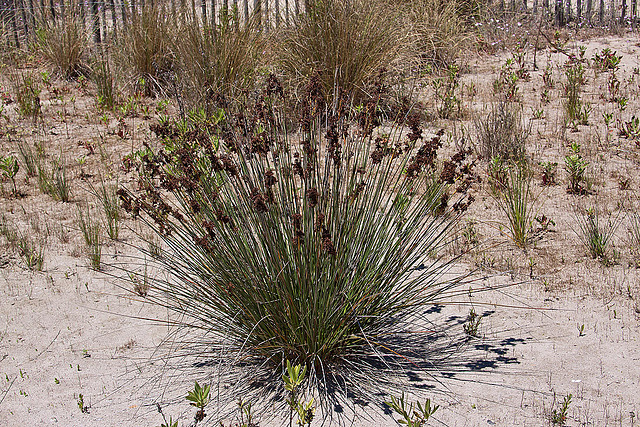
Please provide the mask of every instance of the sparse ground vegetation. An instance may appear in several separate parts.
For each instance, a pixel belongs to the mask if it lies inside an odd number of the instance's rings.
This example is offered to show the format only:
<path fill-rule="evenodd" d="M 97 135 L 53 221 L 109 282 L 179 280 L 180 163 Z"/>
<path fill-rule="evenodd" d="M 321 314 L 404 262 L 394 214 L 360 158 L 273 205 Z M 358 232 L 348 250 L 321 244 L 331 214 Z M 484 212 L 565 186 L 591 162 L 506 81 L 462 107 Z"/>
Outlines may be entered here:
<path fill-rule="evenodd" d="M 328 423 L 423 426 L 438 424 L 633 425 L 640 406 L 637 395 L 640 328 L 640 222 L 636 194 L 640 161 L 640 59 L 635 2 L 549 6 L 468 1 L 304 1 L 109 2 L 10 3 L 0 8 L 0 276 L 0 418 L 12 424 L 129 425 L 313 426 Z"/>

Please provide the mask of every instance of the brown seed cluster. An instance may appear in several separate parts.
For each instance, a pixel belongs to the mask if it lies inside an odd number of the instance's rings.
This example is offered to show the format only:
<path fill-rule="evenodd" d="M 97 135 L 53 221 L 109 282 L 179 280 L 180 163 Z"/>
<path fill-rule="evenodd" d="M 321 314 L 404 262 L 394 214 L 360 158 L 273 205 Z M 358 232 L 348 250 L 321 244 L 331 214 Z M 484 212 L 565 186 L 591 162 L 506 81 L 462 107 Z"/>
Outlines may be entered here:
<path fill-rule="evenodd" d="M 414 157 L 412 157 L 407 168 L 406 175 L 410 178 L 415 178 L 425 169 L 433 169 L 435 160 L 437 156 L 437 151 L 442 145 L 441 138 L 444 133 L 444 129 L 440 129 L 435 136 L 423 144 Z"/>

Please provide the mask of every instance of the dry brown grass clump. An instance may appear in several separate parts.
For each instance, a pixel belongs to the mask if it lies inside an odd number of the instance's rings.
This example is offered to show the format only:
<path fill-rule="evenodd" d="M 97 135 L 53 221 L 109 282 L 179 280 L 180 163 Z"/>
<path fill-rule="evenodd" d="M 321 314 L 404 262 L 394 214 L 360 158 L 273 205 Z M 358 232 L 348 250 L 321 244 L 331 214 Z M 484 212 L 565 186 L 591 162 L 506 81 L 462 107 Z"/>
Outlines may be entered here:
<path fill-rule="evenodd" d="M 120 46 L 120 61 L 130 78 L 140 89 L 144 89 L 145 95 L 154 95 L 162 90 L 170 72 L 174 67 L 174 61 L 172 49 L 174 37 L 172 30 L 172 20 L 158 8 L 148 6 L 144 8 L 140 14 L 132 14 L 130 23 Z"/>
<path fill-rule="evenodd" d="M 52 22 L 46 21 L 42 29 L 38 34 L 38 47 L 41 54 L 45 61 L 58 73 L 65 79 L 73 78 L 83 71 L 86 67 L 83 62 L 86 51 L 88 47 L 88 37 L 83 24 L 76 16 L 71 14 L 61 19 Z"/>
<path fill-rule="evenodd" d="M 399 2 L 392 2 L 397 8 L 401 9 L 406 30 L 411 36 L 409 43 L 412 54 L 420 61 L 421 65 L 427 65 L 439 68 L 445 68 L 454 63 L 470 40 L 470 34 L 465 20 L 459 12 L 462 4 L 455 0 L 406 0 Z"/>
<path fill-rule="evenodd" d="M 307 81 L 315 73 L 319 74 L 325 98 L 337 88 L 348 92 L 362 92 L 363 82 L 369 80 L 382 68 L 389 68 L 400 56 L 404 42 L 398 15 L 382 2 L 359 0 L 346 1 L 338 0 L 323 0 L 310 7 L 308 13 L 299 15 L 293 25 L 283 32 L 278 57 L 280 67 L 295 82 Z"/>
<path fill-rule="evenodd" d="M 180 37 L 175 39 L 174 50 L 176 54 L 180 77 L 182 81 L 186 100 L 196 105 L 201 105 L 218 94 L 223 94 L 227 97 L 233 96 L 235 89 L 244 89 L 252 87 L 265 45 L 264 35 L 259 30 L 257 21 L 240 22 L 236 13 L 230 14 L 223 11 L 220 15 L 221 23 L 214 28 L 208 27 L 202 28 L 198 18 L 187 17 L 180 27 Z"/>

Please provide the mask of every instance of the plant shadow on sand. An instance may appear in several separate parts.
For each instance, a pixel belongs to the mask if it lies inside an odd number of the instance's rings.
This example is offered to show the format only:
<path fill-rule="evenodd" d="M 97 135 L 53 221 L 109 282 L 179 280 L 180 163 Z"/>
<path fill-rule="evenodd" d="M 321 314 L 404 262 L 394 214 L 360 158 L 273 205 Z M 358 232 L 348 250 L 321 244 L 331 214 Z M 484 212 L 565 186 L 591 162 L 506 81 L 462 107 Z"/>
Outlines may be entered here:
<path fill-rule="evenodd" d="M 454 395 L 449 386 L 455 382 L 474 381 L 475 374 L 486 373 L 499 374 L 520 363 L 517 357 L 509 355 L 517 345 L 525 344 L 531 339 L 511 336 L 506 332 L 497 337 L 474 338 L 464 333 L 463 326 L 468 320 L 467 316 L 460 315 L 459 307 L 445 304 L 434 304 L 414 317 L 413 322 L 398 328 L 398 333 L 390 335 L 378 344 L 378 353 L 359 356 L 358 366 L 366 366 L 369 372 L 361 372 L 337 366 L 325 373 L 326 389 L 320 390 L 326 397 L 316 416 L 328 424 L 349 425 L 355 421 L 373 421 L 393 414 L 384 402 L 391 395 L 407 392 L 419 398 Z M 212 403 L 207 410 L 209 420 L 229 419 L 237 408 L 239 398 L 254 405 L 256 416 L 268 424 L 285 412 L 285 396 L 281 375 L 266 364 L 249 360 L 237 361 L 230 355 L 213 354 L 207 346 L 206 334 L 196 338 L 193 331 L 175 330 L 159 348 L 147 367 L 141 367 L 133 381 L 143 378 L 152 390 L 163 390 L 162 395 L 147 395 L 143 410 L 154 411 L 159 405 L 168 412 L 177 409 L 175 405 L 184 403 L 184 391 L 196 381 L 212 384 Z M 494 314 L 495 310 L 483 310 L 477 314 L 484 319 Z M 385 350 L 385 348 L 403 349 L 402 354 Z M 375 384 L 371 384 L 371 376 L 375 377 Z"/>

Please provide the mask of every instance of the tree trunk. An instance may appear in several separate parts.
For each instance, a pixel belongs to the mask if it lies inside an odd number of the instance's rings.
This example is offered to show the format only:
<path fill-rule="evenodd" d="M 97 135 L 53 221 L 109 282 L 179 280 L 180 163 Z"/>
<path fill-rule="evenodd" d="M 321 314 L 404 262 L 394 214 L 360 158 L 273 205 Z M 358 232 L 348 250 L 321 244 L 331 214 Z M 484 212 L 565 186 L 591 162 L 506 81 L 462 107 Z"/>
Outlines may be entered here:
<path fill-rule="evenodd" d="M 111 16 L 112 24 L 113 30 L 112 28 L 114 39 L 117 38 L 117 17 L 115 4 L 115 0 L 109 0 L 109 5 Z"/>
<path fill-rule="evenodd" d="M 102 38 L 105 39 L 107 36 L 107 28 L 106 9 L 104 1 L 105 0 L 95 0 L 98 5 L 101 17 L 102 34 Z M 100 3 L 97 2 L 100 1 Z"/>
<path fill-rule="evenodd" d="M 577 0 L 576 9 L 576 17 L 578 21 L 580 21 L 582 16 L 582 0 Z"/>
<path fill-rule="evenodd" d="M 28 10 L 29 16 L 29 21 L 31 26 L 34 30 L 35 32 L 36 27 L 36 23 L 34 5 L 34 0 L 28 0 L 28 4 L 29 12 Z"/>
<path fill-rule="evenodd" d="M 25 39 L 28 44 L 28 41 L 30 37 L 30 31 L 28 23 L 26 10 L 24 2 L 24 0 L 20 0 L 19 6 L 20 4 L 20 6 L 23 24 L 23 27 Z"/>
<path fill-rule="evenodd" d="M 16 11 L 17 7 L 16 0 L 14 0 L 12 4 L 10 6 L 10 19 L 13 31 L 15 46 L 16 49 L 20 49 L 20 39 L 16 16 Z"/>
<path fill-rule="evenodd" d="M 53 1 L 54 0 L 49 0 L 49 5 L 52 18 L 52 19 L 55 23 L 56 19 L 56 14 L 55 7 Z"/>
<path fill-rule="evenodd" d="M 101 39 L 99 17 L 99 12 L 98 7 L 97 0 L 89 0 L 90 4 L 92 29 L 94 41 L 95 43 L 99 44 L 101 43 Z"/>
<path fill-rule="evenodd" d="M 565 25 L 564 10 L 563 4 L 563 0 L 556 0 L 555 15 L 555 21 L 557 26 L 561 27 Z"/>
<path fill-rule="evenodd" d="M 604 9 L 605 7 L 604 0 L 600 0 L 599 18 L 599 22 L 601 25 L 604 24 Z"/>
<path fill-rule="evenodd" d="M 262 24 L 262 15 L 261 4 L 261 0 L 254 0 L 254 7 L 253 14 L 256 21 L 257 28 L 260 29 Z"/>
<path fill-rule="evenodd" d="M 123 24 L 123 28 L 126 28 L 127 26 L 128 21 L 127 20 L 127 13 L 124 0 L 120 0 L 121 14 Z"/>

